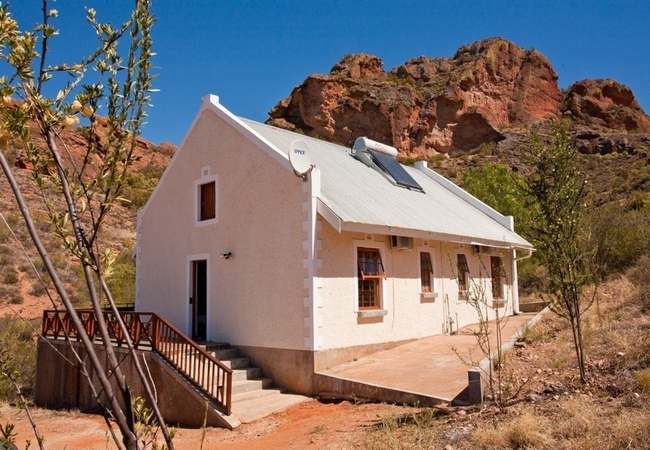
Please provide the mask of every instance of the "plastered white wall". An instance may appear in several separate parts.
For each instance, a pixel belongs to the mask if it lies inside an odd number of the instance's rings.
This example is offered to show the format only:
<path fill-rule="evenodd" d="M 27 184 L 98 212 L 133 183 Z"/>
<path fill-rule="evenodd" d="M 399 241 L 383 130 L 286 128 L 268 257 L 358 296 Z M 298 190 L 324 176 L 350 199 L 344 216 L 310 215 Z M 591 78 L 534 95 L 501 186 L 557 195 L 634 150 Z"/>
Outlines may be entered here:
<path fill-rule="evenodd" d="M 199 118 L 143 214 L 140 218 L 138 249 L 138 283 L 137 306 L 139 310 L 152 310 L 164 315 L 182 330 L 189 332 L 191 318 L 189 300 L 191 285 L 189 278 L 188 259 L 191 255 L 209 254 L 209 297 L 208 339 L 240 345 L 300 349 L 305 346 L 304 299 L 305 295 L 304 278 L 306 271 L 302 263 L 304 257 L 302 228 L 304 219 L 302 181 L 211 111 L 205 110 Z M 218 210 L 216 223 L 196 227 L 196 180 L 205 175 L 207 165 L 210 175 L 218 175 L 217 196 Z M 232 251 L 233 257 L 227 260 L 219 256 Z"/>
<path fill-rule="evenodd" d="M 444 297 L 445 303 L 445 321 L 452 320 L 451 331 L 456 332 L 459 328 L 479 322 L 479 315 L 474 305 L 480 305 L 484 315 L 491 320 L 495 318 L 498 309 L 499 316 L 513 315 L 512 260 L 512 251 L 493 249 L 491 254 L 476 254 L 473 250 L 473 246 L 465 244 L 440 243 L 442 261 L 440 265 L 444 284 L 446 288 Z M 501 256 L 506 276 L 502 278 L 503 292 L 503 300 L 499 305 L 495 304 L 492 295 L 491 272 L 490 256 Z M 458 291 L 456 262 L 458 253 L 465 254 L 470 271 L 468 277 L 469 295 L 470 301 L 463 299 L 459 299 Z"/>
<path fill-rule="evenodd" d="M 458 299 L 458 288 L 455 269 L 449 261 L 455 261 L 457 251 L 466 252 L 472 279 L 478 285 L 483 285 L 488 299 L 490 317 L 494 317 L 489 276 L 490 255 L 475 255 L 469 246 L 465 249 L 457 245 L 419 239 L 414 239 L 414 248 L 410 250 L 390 249 L 388 236 L 357 233 L 339 233 L 323 220 L 320 235 L 322 242 L 321 254 L 322 268 L 319 272 L 321 283 L 320 293 L 323 300 L 323 307 L 319 310 L 323 320 L 322 335 L 322 349 L 329 349 L 413 339 L 457 330 L 458 328 L 478 321 L 478 314 L 468 301 Z M 357 313 L 356 246 L 380 249 L 387 278 L 383 282 L 383 295 L 382 308 L 387 312 L 385 316 L 361 319 Z M 422 251 L 430 252 L 434 270 L 433 291 L 439 295 L 433 302 L 422 301 L 420 294 L 420 255 Z M 504 286 L 505 308 L 501 308 L 501 313 L 512 314 L 512 289 Z M 507 275 L 504 285 L 511 279 L 509 255 L 503 255 Z"/>

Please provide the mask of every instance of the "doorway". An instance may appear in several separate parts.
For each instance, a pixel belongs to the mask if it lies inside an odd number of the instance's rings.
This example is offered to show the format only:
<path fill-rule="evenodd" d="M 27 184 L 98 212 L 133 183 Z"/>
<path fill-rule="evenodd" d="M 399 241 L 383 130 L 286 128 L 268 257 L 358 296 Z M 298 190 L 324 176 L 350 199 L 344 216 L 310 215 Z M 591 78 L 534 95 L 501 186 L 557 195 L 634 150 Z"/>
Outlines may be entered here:
<path fill-rule="evenodd" d="M 207 272 L 207 260 L 197 260 L 191 262 L 192 280 L 192 295 L 190 300 L 192 312 L 192 339 L 196 341 L 205 341 L 207 337 Z"/>

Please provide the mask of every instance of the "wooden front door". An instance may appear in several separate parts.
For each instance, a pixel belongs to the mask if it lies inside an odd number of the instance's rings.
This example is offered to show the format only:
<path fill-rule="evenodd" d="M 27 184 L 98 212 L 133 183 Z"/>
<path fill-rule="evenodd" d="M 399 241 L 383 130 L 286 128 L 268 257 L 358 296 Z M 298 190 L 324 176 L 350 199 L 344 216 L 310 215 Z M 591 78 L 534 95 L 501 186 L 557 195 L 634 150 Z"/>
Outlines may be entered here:
<path fill-rule="evenodd" d="M 192 338 L 197 341 L 202 341 L 206 340 L 207 322 L 207 260 L 192 261 L 192 281 L 193 285 L 191 302 L 192 306 Z"/>

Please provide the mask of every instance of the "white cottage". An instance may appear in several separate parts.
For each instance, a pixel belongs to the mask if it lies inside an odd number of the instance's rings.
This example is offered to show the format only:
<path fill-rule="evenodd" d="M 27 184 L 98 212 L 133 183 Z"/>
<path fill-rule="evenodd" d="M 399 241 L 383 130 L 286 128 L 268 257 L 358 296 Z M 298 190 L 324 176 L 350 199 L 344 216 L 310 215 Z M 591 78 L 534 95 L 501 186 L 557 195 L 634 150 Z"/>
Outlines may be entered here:
<path fill-rule="evenodd" d="M 414 168 L 397 164 L 394 149 L 361 139 L 351 149 L 234 116 L 213 95 L 206 97 L 192 125 L 138 219 L 136 310 L 158 312 L 194 339 L 227 342 L 239 348 L 279 384 L 299 393 L 313 393 L 313 373 L 404 341 L 453 331 L 478 319 L 468 300 L 473 286 L 483 286 L 487 303 L 509 314 L 518 312 L 516 255 L 532 252 L 532 245 L 513 232 L 513 218 L 503 216 L 419 162 Z M 290 163 L 289 150 L 308 151 L 312 170 L 298 177 L 294 166 L 304 173 L 305 160 Z"/>

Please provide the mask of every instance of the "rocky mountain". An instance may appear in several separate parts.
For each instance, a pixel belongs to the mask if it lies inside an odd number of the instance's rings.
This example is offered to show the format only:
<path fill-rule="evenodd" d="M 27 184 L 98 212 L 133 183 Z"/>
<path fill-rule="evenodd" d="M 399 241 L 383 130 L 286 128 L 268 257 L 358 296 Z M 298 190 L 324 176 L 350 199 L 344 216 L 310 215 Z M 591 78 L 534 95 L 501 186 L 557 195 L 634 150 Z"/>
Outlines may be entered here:
<path fill-rule="evenodd" d="M 395 146 L 404 157 L 429 157 L 436 154 L 459 155 L 470 153 L 485 144 L 494 145 L 525 133 L 533 125 L 561 118 L 569 119 L 579 149 L 585 153 L 598 153 L 646 151 L 650 145 L 650 117 L 643 111 L 629 88 L 613 80 L 580 80 L 563 92 L 557 84 L 558 77 L 548 59 L 535 49 L 526 50 L 502 38 L 490 38 L 461 47 L 452 58 L 417 57 L 386 72 L 379 57 L 366 54 L 345 55 L 327 74 L 312 74 L 269 112 L 269 124 L 350 146 L 355 138 L 362 135 Z"/>

